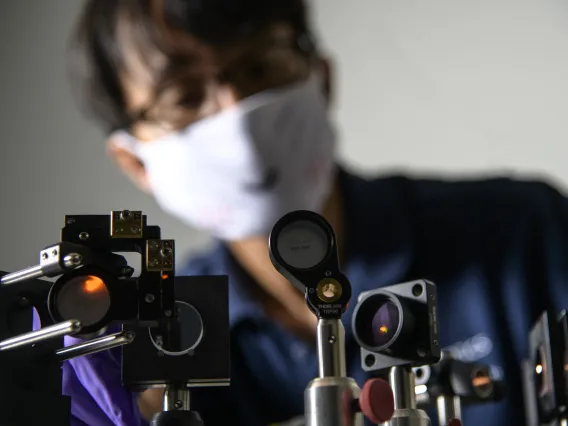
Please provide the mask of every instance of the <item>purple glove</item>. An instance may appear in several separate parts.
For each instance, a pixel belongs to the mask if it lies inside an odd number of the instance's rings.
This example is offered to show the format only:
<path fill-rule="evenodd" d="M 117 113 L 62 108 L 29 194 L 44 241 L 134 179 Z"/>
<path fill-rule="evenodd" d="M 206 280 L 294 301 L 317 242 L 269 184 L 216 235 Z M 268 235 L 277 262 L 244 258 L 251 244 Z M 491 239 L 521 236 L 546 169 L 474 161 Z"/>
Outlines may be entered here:
<path fill-rule="evenodd" d="M 123 387 L 121 381 L 121 348 L 115 348 L 110 350 L 76 358 L 63 363 L 63 394 L 72 397 L 72 426 L 108 426 L 138 426 L 148 423 L 140 417 L 137 401 L 137 396 Z M 65 337 L 65 347 L 81 342 L 79 338 Z M 33 326 L 34 330 L 40 328 L 40 322 L 36 312 L 34 310 Z"/>

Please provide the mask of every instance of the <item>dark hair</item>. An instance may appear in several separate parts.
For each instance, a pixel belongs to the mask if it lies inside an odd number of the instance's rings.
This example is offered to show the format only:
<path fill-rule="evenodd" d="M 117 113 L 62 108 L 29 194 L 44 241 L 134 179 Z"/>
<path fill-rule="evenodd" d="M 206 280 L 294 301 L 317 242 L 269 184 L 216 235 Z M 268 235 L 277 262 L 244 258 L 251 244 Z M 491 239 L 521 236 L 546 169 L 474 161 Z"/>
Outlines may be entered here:
<path fill-rule="evenodd" d="M 155 82 L 157 103 L 162 95 L 167 97 L 169 87 L 183 88 L 183 94 L 178 91 L 176 102 L 190 109 L 199 106 L 204 98 L 207 76 L 207 64 L 202 45 L 222 51 L 247 40 L 263 40 L 262 33 L 273 24 L 285 23 L 293 30 L 296 40 L 310 41 L 304 0 L 88 0 L 72 40 L 70 56 L 70 73 L 74 93 L 84 111 L 102 124 L 108 132 L 130 126 L 133 119 L 128 112 L 120 79 L 126 68 L 126 56 L 136 50 L 141 59 L 152 71 Z M 251 73 L 258 73 L 259 64 L 250 62 L 248 69 Z M 312 45 L 302 47 L 306 50 L 314 49 Z M 124 39 L 124 33 L 129 42 L 125 46 Z"/>

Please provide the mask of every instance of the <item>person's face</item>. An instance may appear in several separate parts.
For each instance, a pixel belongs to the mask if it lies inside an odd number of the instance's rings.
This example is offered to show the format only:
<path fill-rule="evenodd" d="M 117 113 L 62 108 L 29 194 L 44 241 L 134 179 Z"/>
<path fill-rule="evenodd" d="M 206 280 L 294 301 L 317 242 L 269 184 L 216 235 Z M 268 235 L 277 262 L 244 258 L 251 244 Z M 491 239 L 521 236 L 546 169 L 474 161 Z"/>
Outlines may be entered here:
<path fill-rule="evenodd" d="M 261 91 L 306 78 L 315 65 L 324 78 L 324 90 L 329 97 L 329 64 L 321 59 L 315 64 L 308 65 L 305 58 L 297 51 L 282 42 L 282 46 L 274 47 L 274 51 L 263 53 L 279 63 L 274 66 L 275 71 L 266 75 L 260 82 L 252 78 L 248 81 L 244 79 L 237 84 L 229 82 L 221 83 L 212 78 L 205 84 L 203 100 L 190 112 L 181 108 L 163 108 L 154 104 L 155 88 L 154 79 L 142 60 L 138 56 L 135 49 L 124 49 L 132 53 L 126 59 L 127 67 L 121 78 L 123 91 L 127 108 L 131 115 L 144 117 L 133 122 L 129 132 L 137 139 L 145 143 L 150 143 L 171 132 L 180 130 L 194 122 L 217 114 L 233 106 L 245 97 Z M 114 142 L 111 135 L 107 145 L 108 153 L 125 175 L 144 192 L 150 192 L 146 173 L 143 165 L 137 157 Z M 284 39 L 293 37 L 287 27 L 277 26 L 272 29 L 274 36 Z M 215 64 L 211 60 L 211 75 L 215 75 Z M 204 51 L 205 57 L 213 57 L 213 53 Z M 164 59 L 156 57 L 156 62 Z M 293 40 L 290 41 L 289 46 L 293 45 Z M 164 115 L 169 120 L 164 120 Z"/>

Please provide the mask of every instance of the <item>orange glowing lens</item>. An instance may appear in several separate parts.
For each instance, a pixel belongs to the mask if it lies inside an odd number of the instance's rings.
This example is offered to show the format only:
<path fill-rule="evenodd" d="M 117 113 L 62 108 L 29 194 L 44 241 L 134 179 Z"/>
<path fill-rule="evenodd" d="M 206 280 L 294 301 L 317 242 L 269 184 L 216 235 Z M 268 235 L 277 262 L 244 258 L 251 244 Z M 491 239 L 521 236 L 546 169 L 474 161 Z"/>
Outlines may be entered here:
<path fill-rule="evenodd" d="M 389 333 L 388 332 L 388 328 L 384 325 L 379 328 L 380 333 L 385 334 Z"/>
<path fill-rule="evenodd" d="M 87 293 L 93 293 L 101 291 L 106 289 L 106 287 L 104 283 L 99 277 L 93 276 L 88 276 L 84 282 L 83 286 L 83 290 Z"/>
<path fill-rule="evenodd" d="M 485 386 L 491 383 L 491 378 L 487 376 L 478 376 L 480 377 L 475 377 L 472 381 L 472 382 L 475 387 L 480 387 Z"/>

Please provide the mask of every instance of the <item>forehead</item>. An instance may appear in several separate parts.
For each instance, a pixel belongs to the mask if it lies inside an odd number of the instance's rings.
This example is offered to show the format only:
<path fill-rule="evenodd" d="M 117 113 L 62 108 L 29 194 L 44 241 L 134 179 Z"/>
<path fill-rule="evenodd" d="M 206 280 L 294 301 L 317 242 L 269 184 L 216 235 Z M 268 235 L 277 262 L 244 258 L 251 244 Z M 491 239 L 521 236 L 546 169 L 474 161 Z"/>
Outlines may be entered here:
<path fill-rule="evenodd" d="M 190 95 L 188 100 L 193 104 L 199 99 L 204 100 L 206 85 L 216 80 L 219 69 L 226 71 L 228 64 L 235 73 L 224 84 L 234 85 L 244 97 L 250 92 L 256 92 L 265 86 L 280 85 L 279 79 L 290 80 L 285 74 L 297 67 L 290 65 L 298 60 L 280 48 L 288 46 L 294 37 L 294 31 L 289 25 L 281 24 L 268 25 L 261 39 L 250 40 L 232 44 L 223 48 L 208 46 L 193 37 L 188 33 L 165 23 L 163 17 L 149 9 L 136 9 L 124 8 L 117 16 L 115 33 L 122 63 L 119 81 L 123 91 L 124 102 L 128 110 L 135 113 L 150 106 L 156 96 L 164 97 L 164 90 L 169 93 L 162 99 L 167 103 L 171 97 Z M 256 83 L 246 76 L 250 73 L 245 70 L 251 68 L 250 63 L 257 62 L 257 57 L 266 59 L 270 57 L 273 64 L 267 68 L 262 80 Z M 279 51 L 277 55 L 268 52 Z"/>

